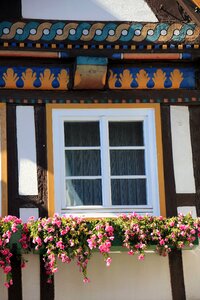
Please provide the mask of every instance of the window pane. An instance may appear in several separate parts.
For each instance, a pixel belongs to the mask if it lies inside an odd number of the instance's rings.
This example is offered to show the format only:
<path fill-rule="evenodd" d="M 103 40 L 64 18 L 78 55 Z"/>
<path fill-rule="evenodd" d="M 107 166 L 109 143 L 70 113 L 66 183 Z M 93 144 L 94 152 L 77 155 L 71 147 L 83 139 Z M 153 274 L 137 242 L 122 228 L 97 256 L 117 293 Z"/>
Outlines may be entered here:
<path fill-rule="evenodd" d="M 144 145 L 143 138 L 143 122 L 109 122 L 109 136 L 110 146 L 142 146 Z"/>
<path fill-rule="evenodd" d="M 144 179 L 112 179 L 111 182 L 112 202 L 113 205 L 145 205 L 147 204 L 146 195 L 146 180 Z"/>
<path fill-rule="evenodd" d="M 144 154 L 144 150 L 112 150 L 110 151 L 111 171 L 111 175 L 145 175 L 145 165 Z"/>
<path fill-rule="evenodd" d="M 97 122 L 66 122 L 64 123 L 65 141 L 65 145 L 66 147 L 79 146 L 99 146 L 100 144 L 99 129 L 99 123 Z"/>
<path fill-rule="evenodd" d="M 65 158 L 66 176 L 96 176 L 101 175 L 100 155 L 100 151 L 98 150 L 72 150 L 68 151 L 69 150 L 65 151 Z"/>
<path fill-rule="evenodd" d="M 97 179 L 99 180 L 66 180 L 66 205 L 69 206 L 73 206 L 92 205 L 102 205 L 102 191 L 101 193 L 102 188 L 101 184 L 101 180 Z"/>

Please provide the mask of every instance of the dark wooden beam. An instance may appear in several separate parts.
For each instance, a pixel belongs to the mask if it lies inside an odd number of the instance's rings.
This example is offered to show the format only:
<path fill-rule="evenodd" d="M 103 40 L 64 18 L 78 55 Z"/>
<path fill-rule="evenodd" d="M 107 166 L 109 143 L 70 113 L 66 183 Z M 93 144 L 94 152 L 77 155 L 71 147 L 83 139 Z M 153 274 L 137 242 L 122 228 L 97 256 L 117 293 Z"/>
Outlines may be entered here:
<path fill-rule="evenodd" d="M 159 94 L 157 90 L 125 90 L 127 91 L 121 90 L 111 91 L 107 90 L 103 91 L 66 91 L 37 91 L 15 90 L 14 93 L 9 90 L 3 90 L 2 88 L 0 102 L 6 102 L 6 98 L 9 103 L 12 102 L 22 104 L 29 103 L 33 105 L 35 99 L 37 103 L 42 103 L 44 102 L 49 103 L 49 101 L 60 102 L 61 99 L 63 104 L 69 101 L 75 101 L 75 104 L 82 100 L 97 101 L 105 103 L 109 101 L 117 100 L 121 102 L 127 101 L 127 103 L 131 103 L 141 101 L 145 99 L 145 103 L 152 103 L 156 103 L 157 99 L 164 105 L 168 106 L 169 104 L 174 105 L 186 105 L 190 104 L 199 105 L 200 103 L 200 89 L 196 90 L 159 90 Z M 183 102 L 186 97 L 187 102 Z M 171 99 L 173 99 L 173 103 L 170 103 Z"/>
<path fill-rule="evenodd" d="M 42 258 L 42 256 L 40 256 L 40 299 L 43 299 L 54 300 L 54 278 L 52 279 L 52 283 L 47 283 L 48 275 L 47 277 L 46 271 L 44 267 L 44 262 Z"/>
<path fill-rule="evenodd" d="M 21 19 L 22 17 L 22 11 L 21 4 L 21 0 L 1 0 L 0 3 L 0 20 L 10 20 Z"/>
<path fill-rule="evenodd" d="M 172 250 L 171 254 L 170 252 L 169 255 L 169 260 L 170 274 L 171 280 L 172 298 L 174 300 L 186 300 L 185 288 L 184 281 L 183 271 L 182 252 L 179 250 Z"/>
<path fill-rule="evenodd" d="M 22 276 L 21 265 L 21 261 L 20 257 L 14 254 L 12 258 L 11 257 L 12 274 L 13 284 L 8 290 L 8 300 L 21 300 L 22 298 Z"/>
<path fill-rule="evenodd" d="M 16 122 L 16 106 L 11 104 L 10 106 L 8 103 L 7 108 L 7 119 L 6 117 L 7 123 L 7 161 L 8 167 L 7 165 L 8 171 L 8 214 L 13 215 L 19 217 L 19 205 L 17 196 L 18 190 L 18 172 L 17 151 L 17 143 Z"/>
<path fill-rule="evenodd" d="M 162 133 L 163 141 L 163 150 L 164 166 L 165 188 L 166 196 L 165 194 L 166 201 L 166 205 L 167 217 L 169 217 L 177 215 L 177 206 L 175 186 L 174 171 L 173 165 L 172 148 L 171 132 L 170 115 L 170 106 L 162 106 L 161 109 Z M 169 262 L 171 283 L 172 295 L 173 300 L 186 300 L 183 271 L 182 256 L 181 251 L 172 251 L 169 255 Z"/>
<path fill-rule="evenodd" d="M 45 105 L 37 105 L 34 107 L 35 115 L 35 119 L 36 141 L 37 165 L 38 189 L 38 194 L 36 202 L 39 209 L 39 217 L 48 217 L 48 208 L 47 210 L 48 205 L 47 200 L 48 202 L 47 181 L 47 160 L 46 137 L 46 110 Z M 44 262 L 41 255 L 40 258 L 40 299 L 54 300 L 54 278 L 51 284 L 47 283 L 48 276 L 46 275 L 46 271 L 44 267 Z"/>
<path fill-rule="evenodd" d="M 34 109 L 35 115 L 35 121 L 36 143 L 37 165 L 38 190 L 37 203 L 37 205 L 39 209 L 39 217 L 47 217 L 48 215 L 48 205 L 47 200 L 48 202 L 47 181 L 47 159 L 46 138 L 46 110 L 45 105 L 35 105 Z"/>
<path fill-rule="evenodd" d="M 177 207 L 178 206 L 196 206 L 196 194 L 176 194 Z"/>
<path fill-rule="evenodd" d="M 173 164 L 172 147 L 171 134 L 170 113 L 170 106 L 165 106 L 161 108 L 162 132 L 163 144 L 164 174 L 165 182 L 166 204 L 167 217 L 169 217 L 177 215 L 177 208 L 176 197 L 175 186 L 174 171 Z"/>
<path fill-rule="evenodd" d="M 177 0 L 177 1 L 179 4 L 190 18 L 191 18 L 191 20 L 199 26 L 200 26 L 200 15 L 199 13 L 195 11 L 195 7 L 194 3 L 190 0 Z"/>

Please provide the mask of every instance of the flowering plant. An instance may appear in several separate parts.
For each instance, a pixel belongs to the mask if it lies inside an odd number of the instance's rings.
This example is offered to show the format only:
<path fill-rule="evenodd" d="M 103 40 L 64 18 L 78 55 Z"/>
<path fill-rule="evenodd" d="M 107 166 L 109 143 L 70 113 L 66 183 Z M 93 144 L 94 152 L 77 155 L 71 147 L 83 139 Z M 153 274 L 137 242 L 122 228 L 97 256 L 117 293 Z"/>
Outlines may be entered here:
<path fill-rule="evenodd" d="M 83 274 L 83 282 L 90 282 L 87 273 L 87 265 L 95 248 L 103 256 L 107 266 L 111 264 L 110 250 L 115 248 L 116 245 L 121 246 L 131 255 L 137 252 L 139 260 L 144 260 L 146 249 L 153 244 L 157 253 L 161 255 L 165 256 L 173 249 L 182 249 L 186 246 L 192 248 L 198 237 L 200 237 L 200 218 L 193 219 L 190 214 L 185 216 L 181 214 L 177 217 L 167 218 L 162 217 L 142 216 L 134 213 L 129 215 L 122 215 L 116 218 L 86 219 L 75 217 L 61 217 L 56 214 L 51 218 L 46 218 L 35 220 L 31 217 L 28 222 L 23 224 L 21 220 L 13 216 L 9 216 L 0 219 L 0 266 L 7 276 L 7 280 L 5 284 L 8 288 L 12 283 L 12 275 L 11 258 L 17 247 L 23 255 L 24 251 L 29 252 L 33 249 L 42 255 L 46 272 L 49 276 L 48 281 L 50 283 L 55 272 L 58 272 L 57 261 L 59 259 L 64 263 L 69 263 L 75 259 L 80 270 Z M 22 258 L 22 267 L 24 266 L 24 262 Z M 13 238 L 17 233 L 17 238 Z"/>
<path fill-rule="evenodd" d="M 100 221 L 88 221 L 82 218 L 70 216 L 69 218 L 61 217 L 55 214 L 53 218 L 46 218 L 35 221 L 32 218 L 27 225 L 31 239 L 30 249 L 34 246 L 35 250 L 39 250 L 42 252 L 45 265 L 46 271 L 49 276 L 48 282 L 52 282 L 51 277 L 58 270 L 57 265 L 57 259 L 61 259 L 62 262 L 66 263 L 70 263 L 72 259 L 76 259 L 77 263 L 84 277 L 84 282 L 89 282 L 87 275 L 87 264 L 92 254 L 92 250 L 98 247 L 100 252 L 104 255 L 107 266 L 110 262 L 109 253 L 111 245 L 111 242 L 114 238 L 113 233 L 114 229 L 110 226 L 108 222 L 104 220 Z"/>
<path fill-rule="evenodd" d="M 9 286 L 13 284 L 12 277 L 12 273 L 11 258 L 16 251 L 17 249 L 14 248 L 12 242 L 13 235 L 17 233 L 18 232 L 20 232 L 19 236 L 24 235 L 23 230 L 24 232 L 24 227 L 21 220 L 16 217 L 12 216 L 7 216 L 3 218 L 0 218 L 0 266 L 3 270 L 3 271 L 6 275 L 6 282 L 3 284 L 7 287 L 11 287 Z M 25 233 L 26 238 L 27 240 L 27 236 Z"/>
<path fill-rule="evenodd" d="M 185 216 L 180 213 L 178 217 L 166 218 L 161 216 L 157 217 L 147 216 L 141 216 L 134 213 L 129 215 L 123 215 L 116 219 L 115 223 L 117 227 L 116 231 L 120 233 L 123 241 L 123 246 L 128 249 L 128 254 L 132 255 L 135 253 L 139 253 L 138 259 L 143 261 L 145 251 L 149 245 L 155 245 L 155 251 L 161 255 L 166 256 L 171 250 L 171 248 L 177 249 L 181 249 L 186 246 L 193 247 L 196 240 L 197 236 L 200 237 L 200 219 L 193 220 L 190 214 Z"/>

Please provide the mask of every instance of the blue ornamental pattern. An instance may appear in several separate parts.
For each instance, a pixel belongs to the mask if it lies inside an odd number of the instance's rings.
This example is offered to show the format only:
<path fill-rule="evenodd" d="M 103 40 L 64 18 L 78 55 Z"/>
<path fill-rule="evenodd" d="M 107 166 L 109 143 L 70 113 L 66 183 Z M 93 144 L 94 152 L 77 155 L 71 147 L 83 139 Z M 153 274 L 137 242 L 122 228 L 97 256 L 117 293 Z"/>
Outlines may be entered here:
<path fill-rule="evenodd" d="M 130 23 L 96 22 L 92 23 L 86 22 L 43 22 L 33 21 L 12 23 L 12 22 L 5 21 L 0 23 L 0 39 L 6 41 L 13 40 L 21 42 L 26 41 L 60 42 L 65 41 L 73 42 L 77 41 L 90 42 L 107 42 L 111 43 L 120 42 L 126 43 L 127 42 L 138 42 L 165 43 L 169 42 L 180 43 L 180 42 L 191 43 L 198 40 L 200 33 L 199 27 L 191 23 L 186 24 L 176 23 Z"/>

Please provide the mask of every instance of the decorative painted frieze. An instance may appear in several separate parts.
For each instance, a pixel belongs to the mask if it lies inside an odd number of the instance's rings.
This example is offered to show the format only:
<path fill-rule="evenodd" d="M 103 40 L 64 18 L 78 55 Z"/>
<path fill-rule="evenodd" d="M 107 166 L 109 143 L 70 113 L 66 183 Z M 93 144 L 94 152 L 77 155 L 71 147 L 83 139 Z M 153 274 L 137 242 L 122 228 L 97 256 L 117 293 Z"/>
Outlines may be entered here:
<path fill-rule="evenodd" d="M 51 68 L 37 67 L 0 67 L 0 88 L 9 89 L 27 89 L 50 90 L 67 90 L 69 81 L 69 68 L 49 67 Z"/>
<path fill-rule="evenodd" d="M 0 39 L 5 41 L 14 40 L 19 42 L 28 41 L 39 42 L 37 41 L 50 42 L 62 42 L 60 41 L 77 42 L 79 41 L 84 42 L 111 43 L 120 42 L 124 43 L 131 42 L 142 43 L 140 42 L 163 43 L 167 43 L 171 42 L 178 43 L 182 42 L 186 43 L 194 42 L 198 39 L 200 32 L 200 28 L 196 25 L 192 23 L 183 24 L 179 23 L 145 23 L 99 22 L 64 22 L 60 21 L 58 22 L 30 21 L 24 22 L 21 21 L 13 23 L 8 21 L 0 22 Z"/>
<path fill-rule="evenodd" d="M 193 68 L 167 68 L 169 67 L 163 68 L 142 68 L 130 67 L 126 69 L 118 67 L 111 67 L 109 70 L 108 87 L 111 89 L 180 89 L 186 88 L 189 89 L 195 89 L 195 73 Z"/>
<path fill-rule="evenodd" d="M 73 82 L 73 89 L 104 89 L 106 85 L 107 72 L 108 74 L 108 89 L 122 89 L 126 90 L 139 89 L 195 89 L 195 73 L 194 68 L 174 68 L 170 67 L 156 68 L 154 67 L 150 68 L 126 67 L 128 68 L 118 67 L 111 67 L 107 70 L 107 58 L 92 58 L 82 57 L 78 57 L 75 70 Z M 70 73 L 69 68 L 53 67 L 43 68 L 45 67 L 22 67 L 18 66 L 14 67 L 8 67 L 2 66 L 0 69 L 0 89 L 12 89 L 35 90 L 68 90 Z"/>

